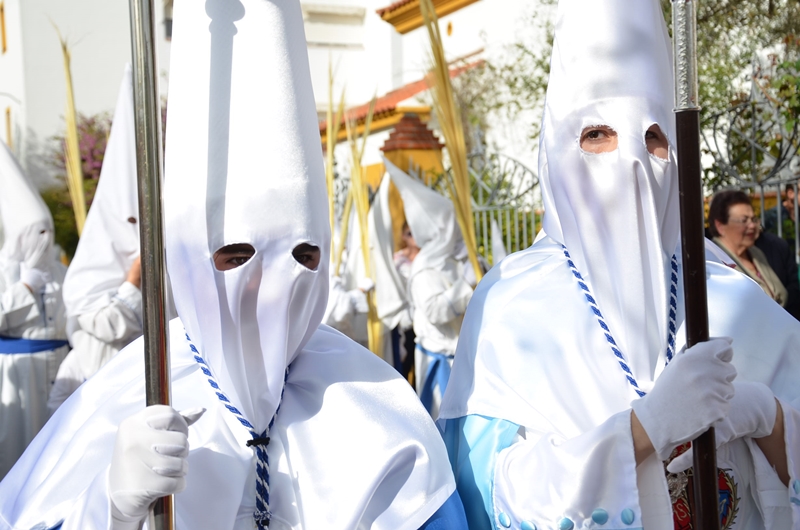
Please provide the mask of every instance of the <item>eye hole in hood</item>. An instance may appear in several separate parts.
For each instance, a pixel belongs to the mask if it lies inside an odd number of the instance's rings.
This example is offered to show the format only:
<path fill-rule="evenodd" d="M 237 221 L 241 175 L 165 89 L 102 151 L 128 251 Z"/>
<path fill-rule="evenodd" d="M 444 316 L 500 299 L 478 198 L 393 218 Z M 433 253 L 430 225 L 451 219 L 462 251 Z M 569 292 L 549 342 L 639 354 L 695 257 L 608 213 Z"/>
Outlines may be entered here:
<path fill-rule="evenodd" d="M 255 249 L 252 245 L 245 243 L 237 243 L 224 246 L 219 249 L 214 253 L 213 260 L 216 269 L 223 272 L 234 269 L 246 263 L 255 253 Z"/>
<path fill-rule="evenodd" d="M 295 247 L 292 252 L 293 257 L 296 261 L 310 270 L 317 270 L 321 257 L 320 248 L 309 243 L 302 243 Z"/>
<path fill-rule="evenodd" d="M 584 128 L 581 133 L 580 140 L 580 147 L 585 153 L 596 154 L 611 152 L 617 149 L 618 145 L 618 134 L 614 129 L 607 125 L 592 125 Z"/>
<path fill-rule="evenodd" d="M 668 156 L 669 144 L 666 136 L 662 131 L 658 124 L 654 124 L 649 127 L 645 133 L 644 138 L 647 149 L 650 154 L 662 160 L 668 160 Z"/>

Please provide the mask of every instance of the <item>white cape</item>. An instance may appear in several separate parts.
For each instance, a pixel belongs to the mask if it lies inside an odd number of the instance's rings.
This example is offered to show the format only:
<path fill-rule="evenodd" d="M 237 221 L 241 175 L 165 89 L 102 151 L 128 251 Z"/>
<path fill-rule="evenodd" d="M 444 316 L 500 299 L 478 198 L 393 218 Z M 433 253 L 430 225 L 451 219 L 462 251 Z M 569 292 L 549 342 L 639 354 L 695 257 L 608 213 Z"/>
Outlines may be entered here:
<path fill-rule="evenodd" d="M 609 513 L 609 528 L 628 528 L 619 518 L 626 508 L 634 514 L 635 527 L 672 530 L 672 510 L 662 463 L 653 456 L 636 468 L 630 429 L 630 403 L 637 397 L 620 368 L 564 257 L 561 245 L 546 236 L 529 249 L 510 255 L 488 273 L 476 290 L 466 314 L 451 378 L 440 411 L 439 420 L 475 415 L 506 420 L 521 426 L 522 439 L 498 455 L 494 476 L 493 498 L 495 513 L 506 512 L 516 526 L 523 520 L 533 521 L 539 528 L 555 528 L 562 517 L 569 517 L 579 529 L 590 523 L 593 509 L 602 508 Z M 738 379 L 767 383 L 784 406 L 791 482 L 798 489 L 784 488 L 754 444 L 738 440 L 719 449 L 719 466 L 730 469 L 739 486 L 739 529 L 799 527 L 800 523 L 800 416 L 800 324 L 764 294 L 756 284 L 707 254 L 710 336 L 732 336 Z M 685 345 L 682 275 L 679 271 L 676 351 Z M 635 373 L 641 388 L 649 392 L 664 365 L 664 349 L 660 351 L 656 374 Z M 793 525 L 781 526 L 794 517 Z"/>
<path fill-rule="evenodd" d="M 395 530 L 419 528 L 455 490 L 444 444 L 408 384 L 393 369 L 334 330 L 321 325 L 291 365 L 280 412 L 270 434 L 270 503 L 274 514 L 270 530 L 309 528 L 353 529 L 364 528 Z M 118 423 L 145 406 L 141 338 L 118 354 L 59 409 L 0 486 L 0 528 L 50 528 L 63 520 L 63 530 L 108 529 L 107 474 Z M 190 454 L 186 490 L 176 496 L 177 528 L 252 529 L 255 504 L 255 452 L 244 445 L 251 435 L 218 400 L 189 349 L 180 319 L 171 321 L 173 407 L 179 410 L 202 406 L 209 410 L 189 431 Z"/>

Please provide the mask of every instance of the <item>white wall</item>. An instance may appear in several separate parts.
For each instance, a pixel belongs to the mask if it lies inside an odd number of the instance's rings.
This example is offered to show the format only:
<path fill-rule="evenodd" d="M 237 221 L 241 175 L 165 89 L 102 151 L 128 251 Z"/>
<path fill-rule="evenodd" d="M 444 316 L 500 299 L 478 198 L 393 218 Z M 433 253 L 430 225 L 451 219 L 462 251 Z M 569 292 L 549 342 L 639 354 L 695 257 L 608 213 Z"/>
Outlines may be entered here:
<path fill-rule="evenodd" d="M 325 30 L 328 35 L 336 36 L 329 39 L 329 45 L 325 46 L 322 41 L 314 38 L 323 31 L 322 25 L 306 23 L 306 34 L 309 41 L 308 51 L 313 85 L 318 110 L 324 112 L 328 105 L 328 66 L 333 63 L 335 80 L 334 89 L 334 104 L 338 104 L 342 90 L 346 88 L 346 100 L 348 105 L 355 105 L 367 102 L 376 94 L 380 96 L 394 88 L 392 83 L 391 40 L 394 29 L 388 24 L 381 20 L 375 11 L 386 4 L 386 0 L 321 0 L 307 1 L 303 0 L 303 5 L 326 4 L 363 8 L 363 23 L 359 26 L 327 24 Z"/>
<path fill-rule="evenodd" d="M 25 165 L 31 178 L 41 186 L 51 181 L 53 170 L 42 161 L 41 154 L 51 136 L 63 133 L 66 100 L 65 77 L 61 50 L 54 23 L 70 44 L 73 85 L 77 112 L 88 115 L 113 111 L 125 63 L 131 62 L 129 0 L 24 0 L 21 13 L 25 60 L 24 68 L 25 104 L 27 109 Z M 158 35 L 160 70 L 168 68 L 168 43 L 164 40 L 163 11 L 158 1 L 156 29 Z"/>
<path fill-rule="evenodd" d="M 6 143 L 13 146 L 15 153 L 19 156 L 22 139 L 22 132 L 25 128 L 24 98 L 25 88 L 23 72 L 23 45 L 20 16 L 20 0 L 4 0 L 4 5 L 6 28 L 6 38 L 7 48 L 5 53 L 0 53 L 0 139 Z M 12 134 L 11 143 L 6 136 L 6 108 L 11 108 Z"/>

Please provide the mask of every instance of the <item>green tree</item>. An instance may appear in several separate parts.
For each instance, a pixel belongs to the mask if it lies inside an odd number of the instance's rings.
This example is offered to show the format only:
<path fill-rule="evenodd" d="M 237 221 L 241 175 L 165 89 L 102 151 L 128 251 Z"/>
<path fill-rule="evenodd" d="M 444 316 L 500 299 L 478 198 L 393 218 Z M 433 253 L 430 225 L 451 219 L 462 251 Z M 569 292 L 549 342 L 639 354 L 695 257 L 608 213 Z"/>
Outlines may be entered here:
<path fill-rule="evenodd" d="M 777 63 L 785 65 L 771 86 L 779 97 L 789 102 L 783 110 L 798 116 L 797 67 L 792 70 L 800 45 L 800 3 L 796 0 L 709 0 L 698 3 L 698 69 L 702 110 L 701 120 L 745 100 L 749 92 L 748 77 L 754 55 L 768 50 Z M 531 30 L 527 36 L 510 46 L 502 60 L 487 61 L 485 68 L 471 70 L 461 76 L 465 85 L 487 86 L 484 76 L 493 83 L 491 90 L 467 93 L 476 97 L 464 97 L 465 112 L 473 114 L 468 123 L 490 125 L 492 112 L 503 118 L 510 118 L 523 111 L 541 108 L 546 90 L 552 44 L 555 0 L 535 0 L 525 23 Z M 540 123 L 528 123 L 528 134 L 532 150 L 538 139 Z M 661 0 L 667 26 L 671 26 L 671 1 Z M 711 172 L 707 177 L 711 179 L 716 176 Z M 794 119 L 787 113 L 787 120 Z"/>
<path fill-rule="evenodd" d="M 61 184 L 42 191 L 42 196 L 53 217 L 55 229 L 55 241 L 64 251 L 70 260 L 74 254 L 78 243 L 79 237 L 65 178 L 64 145 L 64 136 L 56 136 L 51 139 L 53 146 L 49 155 L 49 163 L 59 171 L 57 178 Z M 91 204 L 98 183 L 111 123 L 110 117 L 106 113 L 93 116 L 78 115 L 78 132 L 87 209 Z"/>

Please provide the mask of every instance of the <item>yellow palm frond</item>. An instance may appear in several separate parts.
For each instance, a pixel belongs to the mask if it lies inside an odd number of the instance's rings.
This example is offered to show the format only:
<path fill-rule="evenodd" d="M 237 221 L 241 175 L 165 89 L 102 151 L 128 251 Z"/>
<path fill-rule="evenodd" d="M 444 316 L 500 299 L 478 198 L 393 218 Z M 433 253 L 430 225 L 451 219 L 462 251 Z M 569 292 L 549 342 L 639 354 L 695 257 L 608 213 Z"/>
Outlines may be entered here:
<path fill-rule="evenodd" d="M 62 50 L 63 60 L 66 82 L 66 110 L 65 114 L 66 130 L 64 150 L 65 152 L 66 180 L 76 222 L 78 234 L 81 234 L 85 223 L 87 212 L 85 197 L 83 186 L 83 180 L 77 123 L 77 114 L 75 106 L 71 70 L 71 58 L 67 41 L 63 38 L 56 27 Z"/>
<path fill-rule="evenodd" d="M 461 231 L 476 278 L 480 281 L 483 273 L 477 257 L 477 240 L 473 221 L 471 189 L 464 130 L 461 117 L 452 87 L 449 68 L 445 56 L 437 17 L 432 0 L 420 0 L 420 8 L 430 40 L 433 65 L 428 77 L 434 104 L 434 109 L 444 138 L 452 169 L 452 175 L 446 175 L 447 189 L 454 206 L 457 221 Z"/>

